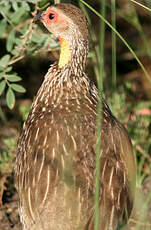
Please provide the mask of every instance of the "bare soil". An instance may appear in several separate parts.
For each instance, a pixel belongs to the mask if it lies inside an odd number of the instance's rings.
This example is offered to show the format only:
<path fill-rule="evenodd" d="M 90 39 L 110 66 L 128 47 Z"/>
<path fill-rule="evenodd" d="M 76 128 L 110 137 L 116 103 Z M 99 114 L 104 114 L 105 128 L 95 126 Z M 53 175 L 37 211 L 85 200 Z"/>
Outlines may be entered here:
<path fill-rule="evenodd" d="M 14 186 L 14 179 L 12 174 L 7 177 L 5 185 L 5 189 L 3 193 L 2 199 L 2 203 L 0 206 L 0 230 L 12 230 L 10 229 L 17 230 L 21 230 L 22 228 L 19 217 L 18 210 L 18 198 L 16 190 Z"/>

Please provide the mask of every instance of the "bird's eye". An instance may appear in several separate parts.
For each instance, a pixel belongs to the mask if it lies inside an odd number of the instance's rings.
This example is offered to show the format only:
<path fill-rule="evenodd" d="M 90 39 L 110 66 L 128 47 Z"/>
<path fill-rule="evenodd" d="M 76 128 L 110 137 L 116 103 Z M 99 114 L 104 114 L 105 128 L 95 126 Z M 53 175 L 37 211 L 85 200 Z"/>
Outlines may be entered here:
<path fill-rule="evenodd" d="M 49 15 L 49 19 L 52 20 L 55 16 L 55 14 L 51 13 Z"/>

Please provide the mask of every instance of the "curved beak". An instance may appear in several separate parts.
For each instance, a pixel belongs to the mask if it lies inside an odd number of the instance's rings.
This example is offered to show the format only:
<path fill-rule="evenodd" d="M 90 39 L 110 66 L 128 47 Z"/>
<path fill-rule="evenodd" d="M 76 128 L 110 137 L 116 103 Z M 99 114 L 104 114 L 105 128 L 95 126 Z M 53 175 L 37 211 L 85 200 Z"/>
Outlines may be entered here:
<path fill-rule="evenodd" d="M 40 12 L 35 16 L 33 20 L 34 22 L 41 21 L 44 19 L 43 16 L 44 11 L 43 11 L 41 12 Z"/>

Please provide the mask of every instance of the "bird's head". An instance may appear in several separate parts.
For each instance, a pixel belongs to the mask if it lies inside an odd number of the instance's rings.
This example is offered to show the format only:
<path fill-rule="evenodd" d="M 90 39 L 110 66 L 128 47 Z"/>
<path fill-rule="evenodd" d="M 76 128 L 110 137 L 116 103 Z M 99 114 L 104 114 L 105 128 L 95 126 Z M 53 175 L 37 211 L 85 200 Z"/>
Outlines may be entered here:
<path fill-rule="evenodd" d="M 79 46 L 83 43 L 88 43 L 88 24 L 86 18 L 81 10 L 75 6 L 74 5 L 61 3 L 61 4 L 52 5 L 52 6 L 47 8 L 46 11 L 44 11 L 35 16 L 35 20 L 37 20 L 41 21 L 48 30 L 49 31 L 54 34 L 54 36 L 58 38 L 60 42 L 61 48 L 61 53 L 62 53 L 64 57 L 60 60 L 59 61 L 61 67 L 67 63 L 71 57 L 73 52 L 73 49 L 77 50 L 79 44 Z"/>

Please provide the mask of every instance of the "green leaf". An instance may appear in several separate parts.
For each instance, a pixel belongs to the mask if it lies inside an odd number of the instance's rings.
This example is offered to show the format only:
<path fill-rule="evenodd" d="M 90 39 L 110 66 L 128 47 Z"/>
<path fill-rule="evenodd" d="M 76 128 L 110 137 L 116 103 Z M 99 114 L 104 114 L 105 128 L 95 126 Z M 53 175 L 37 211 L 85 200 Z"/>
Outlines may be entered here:
<path fill-rule="evenodd" d="M 8 4 L 8 1 L 7 4 L 5 0 L 6 5 L 5 6 L 3 5 L 0 6 L 0 12 L 2 12 L 2 16 L 4 14 L 5 15 L 9 15 L 9 11 L 11 7 L 11 4 Z"/>
<path fill-rule="evenodd" d="M 20 77 L 16 75 L 12 75 L 14 74 L 10 75 L 6 75 L 8 81 L 13 82 L 17 82 L 22 80 L 21 77 Z"/>
<path fill-rule="evenodd" d="M 5 72 L 10 72 L 12 69 L 12 67 L 7 67 L 5 70 Z"/>
<path fill-rule="evenodd" d="M 35 0 L 26 0 L 30 3 L 31 3 L 35 4 Z"/>
<path fill-rule="evenodd" d="M 12 14 L 11 17 L 12 22 L 17 23 L 18 23 L 20 19 L 26 11 L 25 10 L 24 8 L 20 7 L 17 11 Z"/>
<path fill-rule="evenodd" d="M 15 1 L 13 1 L 12 4 L 13 9 L 16 11 L 18 10 L 18 3 Z"/>
<path fill-rule="evenodd" d="M 15 102 L 15 96 L 13 90 L 9 87 L 6 94 L 6 99 L 7 105 L 11 110 L 14 106 Z"/>
<path fill-rule="evenodd" d="M 0 71 L 4 71 L 4 69 L 1 65 L 0 67 Z"/>
<path fill-rule="evenodd" d="M 2 19 L 0 23 L 0 37 L 2 37 L 2 36 L 5 31 L 7 23 L 5 19 Z"/>
<path fill-rule="evenodd" d="M 6 85 L 6 81 L 4 80 L 0 82 L 0 94 L 1 96 L 4 90 Z"/>
<path fill-rule="evenodd" d="M 26 92 L 25 88 L 18 84 L 11 84 L 11 88 L 16 91 L 22 93 Z"/>
<path fill-rule="evenodd" d="M 10 59 L 10 55 L 7 54 L 3 56 L 0 60 L 0 66 L 2 66 L 2 67 L 8 64 L 8 63 Z"/>
<path fill-rule="evenodd" d="M 41 38 L 40 36 L 36 34 L 32 34 L 32 39 L 30 40 L 36 43 L 39 43 Z"/>
<path fill-rule="evenodd" d="M 15 56 L 18 52 L 17 48 L 15 46 L 15 50 L 14 48 L 11 52 L 11 54 Z"/>
<path fill-rule="evenodd" d="M 26 11 L 30 11 L 30 8 L 28 3 L 24 1 L 22 2 L 22 6 Z"/>
<path fill-rule="evenodd" d="M 22 43 L 22 39 L 16 38 L 15 42 L 17 45 L 21 45 Z"/>
<path fill-rule="evenodd" d="M 10 52 L 12 50 L 13 46 L 13 45 L 15 42 L 15 32 L 13 29 L 9 34 L 7 38 L 6 47 L 7 51 Z"/>
<path fill-rule="evenodd" d="M 2 72 L 0 72 L 0 78 L 1 80 L 4 76 L 4 73 Z"/>

